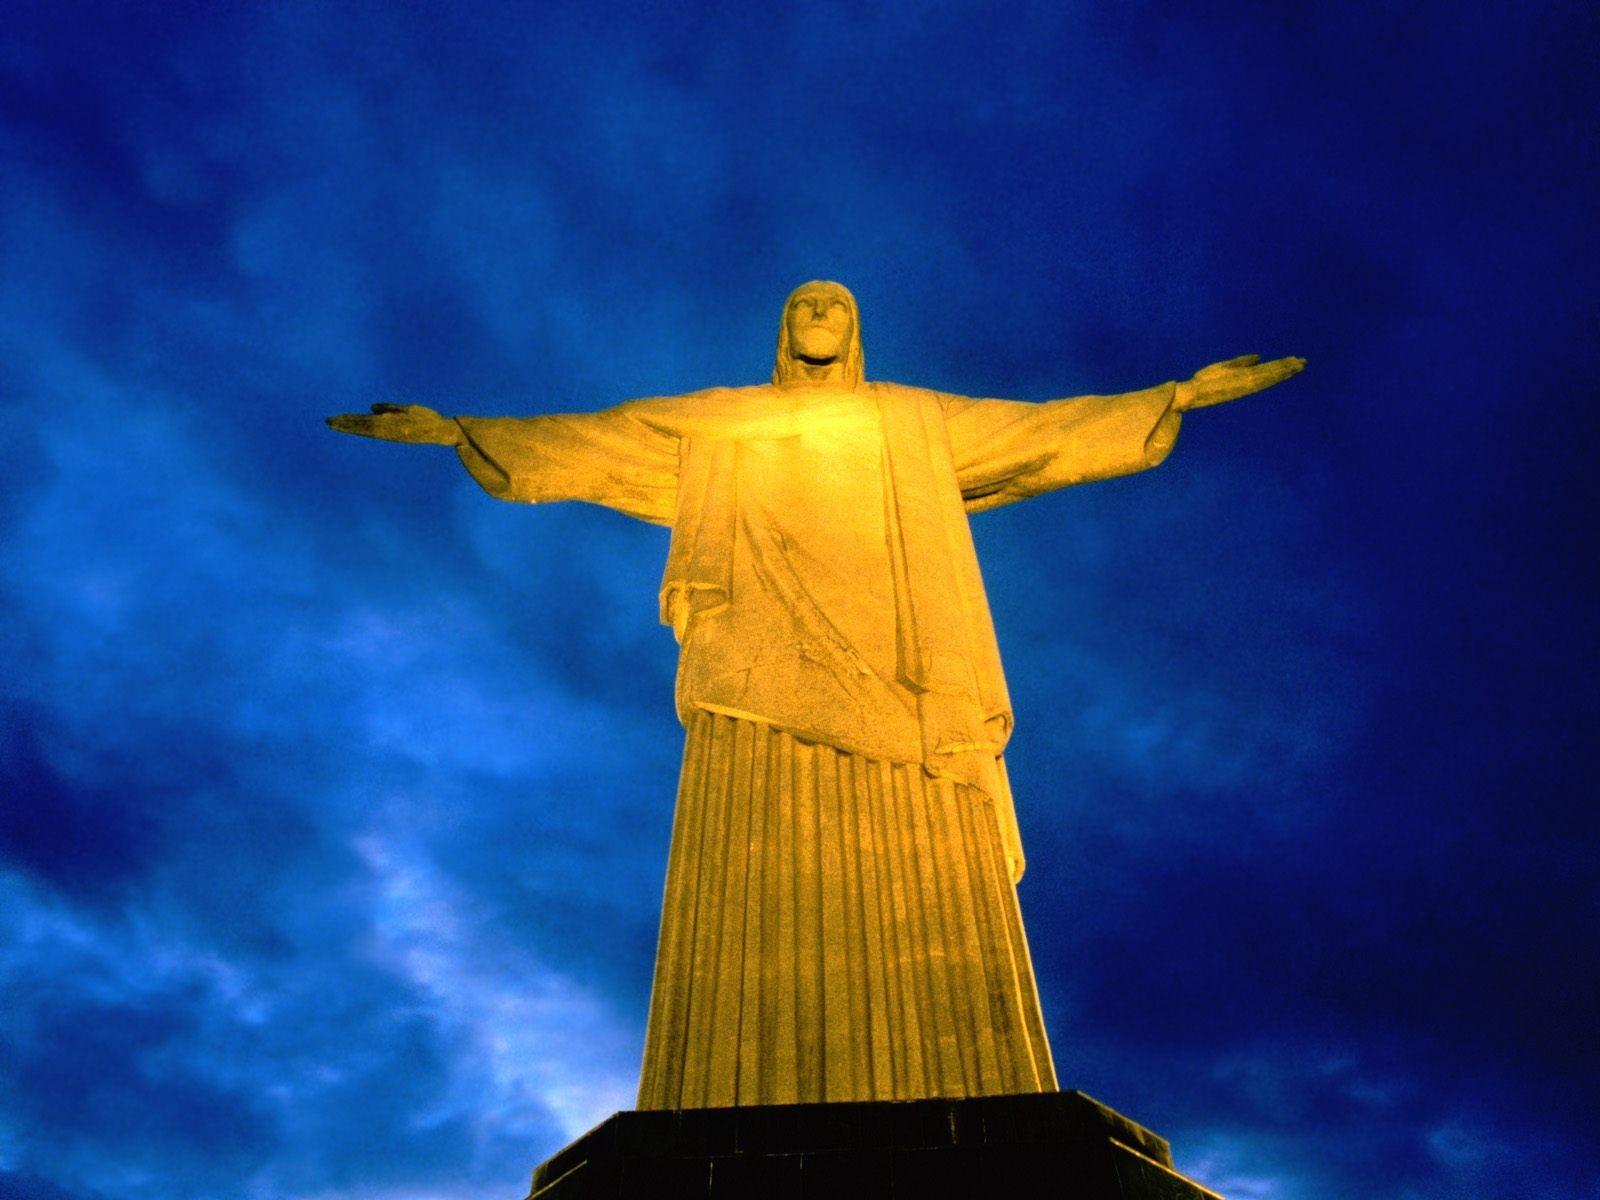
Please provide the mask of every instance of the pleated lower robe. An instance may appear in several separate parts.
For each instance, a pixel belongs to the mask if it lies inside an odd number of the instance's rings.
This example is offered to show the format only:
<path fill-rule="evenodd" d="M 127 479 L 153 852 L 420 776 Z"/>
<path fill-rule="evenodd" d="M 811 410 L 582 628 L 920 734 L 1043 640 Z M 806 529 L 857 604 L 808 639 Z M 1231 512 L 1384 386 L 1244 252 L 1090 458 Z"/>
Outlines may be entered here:
<path fill-rule="evenodd" d="M 1056 1084 L 1014 886 L 1009 878 L 993 802 L 978 789 L 927 775 L 918 765 L 885 762 L 801 741 L 768 725 L 699 710 L 690 717 L 667 876 L 639 1099 L 641 1110 L 1054 1091 Z"/>

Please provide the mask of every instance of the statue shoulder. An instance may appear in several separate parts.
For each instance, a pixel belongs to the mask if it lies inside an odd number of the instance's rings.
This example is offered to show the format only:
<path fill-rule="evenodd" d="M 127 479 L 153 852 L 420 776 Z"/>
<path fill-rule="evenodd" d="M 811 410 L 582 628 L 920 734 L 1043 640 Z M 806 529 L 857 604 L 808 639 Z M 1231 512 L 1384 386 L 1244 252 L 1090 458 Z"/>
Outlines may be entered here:
<path fill-rule="evenodd" d="M 866 385 L 876 396 L 911 402 L 943 406 L 957 397 L 926 388 L 889 381 L 871 381 Z"/>
<path fill-rule="evenodd" d="M 688 437 L 725 434 L 728 427 L 748 416 L 761 400 L 772 395 L 776 390 L 770 384 L 732 387 L 714 387 L 676 395 L 645 398 L 627 402 L 618 407 L 657 430 L 679 437 Z"/>
<path fill-rule="evenodd" d="M 714 405 L 752 399 L 773 393 L 776 389 L 770 384 L 757 384 L 753 385 L 725 386 L 701 389 L 665 399 L 685 406 Z"/>

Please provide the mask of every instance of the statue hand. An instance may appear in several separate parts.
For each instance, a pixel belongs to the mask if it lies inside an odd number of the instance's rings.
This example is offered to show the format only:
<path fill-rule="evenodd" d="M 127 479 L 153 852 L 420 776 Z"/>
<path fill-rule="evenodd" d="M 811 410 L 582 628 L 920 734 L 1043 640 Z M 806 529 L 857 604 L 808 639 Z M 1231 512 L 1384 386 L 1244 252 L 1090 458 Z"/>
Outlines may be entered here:
<path fill-rule="evenodd" d="M 337 431 L 391 441 L 422 444 L 457 445 L 461 437 L 460 428 L 454 421 L 425 406 L 378 403 L 371 406 L 371 414 L 341 414 L 326 419 L 327 425 Z"/>
<path fill-rule="evenodd" d="M 1245 355 L 1210 365 L 1197 372 L 1193 378 L 1178 385 L 1177 407 L 1183 411 L 1224 403 L 1272 386 L 1300 372 L 1305 367 L 1305 359 L 1289 356 L 1261 364 L 1258 355 Z"/>

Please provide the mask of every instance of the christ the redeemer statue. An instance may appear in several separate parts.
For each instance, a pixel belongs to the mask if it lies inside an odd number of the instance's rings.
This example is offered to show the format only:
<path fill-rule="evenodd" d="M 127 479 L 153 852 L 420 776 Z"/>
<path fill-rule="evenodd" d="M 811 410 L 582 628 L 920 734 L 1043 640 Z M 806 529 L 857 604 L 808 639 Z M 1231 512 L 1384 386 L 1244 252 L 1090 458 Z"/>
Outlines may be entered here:
<path fill-rule="evenodd" d="M 1258 392 L 1300 371 L 1303 360 L 1236 358 L 1143 391 L 1033 403 L 959 396 L 864 379 L 857 304 L 842 285 L 813 281 L 790 294 L 781 321 L 772 383 L 632 401 L 595 413 L 504 418 L 445 417 L 423 406 L 374 405 L 373 414 L 331 417 L 334 429 L 389 440 L 451 446 L 490 496 L 528 503 L 581 499 L 672 528 L 660 610 L 681 645 L 675 701 L 687 735 L 665 890 L 639 1098 L 642 1109 L 1051 1092 L 1057 1088 L 1015 889 L 1024 865 L 1003 757 L 1013 718 L 966 514 L 1158 465 L 1173 447 L 1183 412 Z"/>

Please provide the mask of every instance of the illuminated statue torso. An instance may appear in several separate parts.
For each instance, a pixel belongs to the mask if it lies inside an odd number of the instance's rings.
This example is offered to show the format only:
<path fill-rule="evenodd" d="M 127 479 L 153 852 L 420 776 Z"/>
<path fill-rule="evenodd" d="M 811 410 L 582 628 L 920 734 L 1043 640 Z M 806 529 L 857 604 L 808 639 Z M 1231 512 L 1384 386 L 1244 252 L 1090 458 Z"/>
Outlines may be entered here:
<path fill-rule="evenodd" d="M 921 747 L 915 697 L 898 677 L 895 619 L 895 581 L 890 557 L 882 424 L 875 397 L 868 390 L 806 389 L 761 398 L 788 410 L 775 420 L 729 423 L 728 446 L 699 442 L 690 450 L 726 464 L 726 498 L 697 498 L 694 527 L 681 526 L 672 566 L 683 574 L 666 582 L 670 606 L 685 606 L 679 702 L 760 720 L 842 748 L 902 761 L 920 761 Z M 702 567 L 725 571 L 726 593 L 695 594 L 693 572 Z M 706 543 L 714 539 L 721 563 L 705 563 Z"/>

